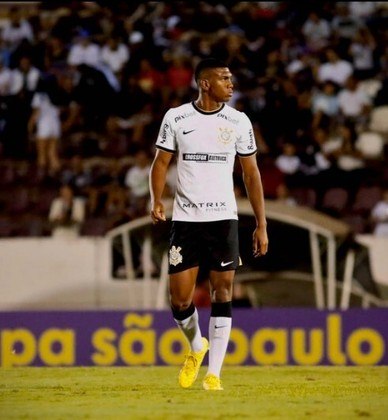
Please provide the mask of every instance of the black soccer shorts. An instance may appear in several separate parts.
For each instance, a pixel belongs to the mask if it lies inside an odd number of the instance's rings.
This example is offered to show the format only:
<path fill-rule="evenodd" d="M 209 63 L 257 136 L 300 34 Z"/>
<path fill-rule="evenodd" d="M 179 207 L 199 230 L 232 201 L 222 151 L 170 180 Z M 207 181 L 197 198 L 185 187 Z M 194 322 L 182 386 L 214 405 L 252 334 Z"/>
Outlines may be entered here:
<path fill-rule="evenodd" d="M 169 274 L 177 273 L 196 266 L 205 267 L 211 270 L 220 271 L 235 270 L 239 264 L 238 220 L 222 220 L 211 222 L 193 222 L 173 221 L 170 236 L 169 263 Z"/>

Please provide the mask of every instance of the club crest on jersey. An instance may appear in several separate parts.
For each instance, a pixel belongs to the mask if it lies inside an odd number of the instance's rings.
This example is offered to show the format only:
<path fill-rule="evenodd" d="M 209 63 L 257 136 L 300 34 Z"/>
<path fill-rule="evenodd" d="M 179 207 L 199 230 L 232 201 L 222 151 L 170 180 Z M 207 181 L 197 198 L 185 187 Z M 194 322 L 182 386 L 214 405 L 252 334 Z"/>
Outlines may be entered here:
<path fill-rule="evenodd" d="M 234 131 L 234 130 L 229 128 L 225 128 L 219 127 L 219 132 L 218 139 L 221 143 L 225 144 L 229 144 L 232 140 L 232 134 Z"/>
<path fill-rule="evenodd" d="M 178 246 L 179 247 L 172 246 L 170 250 L 169 251 L 169 263 L 174 266 L 179 265 L 177 264 L 182 263 L 183 259 L 182 254 L 181 256 L 180 252 L 182 248 Z"/>

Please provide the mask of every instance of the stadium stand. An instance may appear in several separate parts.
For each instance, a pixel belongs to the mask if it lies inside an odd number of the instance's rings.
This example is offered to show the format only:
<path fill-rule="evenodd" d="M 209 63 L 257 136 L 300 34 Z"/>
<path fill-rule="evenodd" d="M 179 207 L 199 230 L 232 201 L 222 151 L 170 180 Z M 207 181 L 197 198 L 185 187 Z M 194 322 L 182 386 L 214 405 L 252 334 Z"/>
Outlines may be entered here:
<path fill-rule="evenodd" d="M 170 107 L 191 99 L 196 94 L 191 71 L 199 59 L 215 54 L 227 62 L 235 76 L 235 92 L 232 105 L 247 113 L 254 124 L 260 152 L 258 158 L 263 177 L 266 199 L 281 199 L 279 185 L 287 184 L 290 197 L 298 204 L 336 215 L 349 223 L 355 233 L 372 231 L 369 213 L 381 190 L 388 186 L 387 98 L 388 52 L 388 8 L 386 2 L 372 2 L 366 14 L 358 15 L 357 6 L 330 2 L 295 4 L 291 2 L 236 2 L 228 9 L 220 2 L 201 2 L 200 6 L 186 2 L 118 2 L 112 4 L 105 2 L 72 2 L 68 3 L 32 2 L 28 6 L 6 3 L 0 5 L 0 237 L 21 236 L 47 236 L 51 234 L 48 216 L 50 205 L 61 183 L 73 183 L 78 194 L 87 200 L 87 212 L 81 235 L 102 235 L 110 229 L 142 215 L 133 210 L 133 192 L 125 183 L 125 176 L 135 164 L 135 155 L 140 150 L 151 156 L 162 115 Z M 29 131 L 32 98 L 36 92 L 44 93 L 48 104 L 59 112 L 62 125 L 58 148 L 60 167 L 57 171 L 37 161 L 35 131 Z M 358 80 L 355 96 L 364 98 L 368 105 L 355 113 L 332 112 L 323 106 L 317 119 L 313 106 L 319 94 L 321 103 L 334 105 L 344 88 L 349 72 Z M 292 144 L 301 163 L 299 170 L 290 177 L 280 172 L 275 164 L 286 144 Z M 336 87 L 329 102 L 322 98 L 322 77 Z M 317 142 L 315 134 L 320 128 L 328 135 L 324 143 Z M 312 16 L 324 30 L 320 33 L 311 31 Z M 79 160 L 80 173 L 71 173 L 75 157 Z M 340 137 L 344 126 L 349 128 L 349 138 Z M 236 186 L 242 185 L 236 171 Z M 343 192 L 330 197 L 338 188 Z M 345 28 L 343 18 L 350 24 Z"/>

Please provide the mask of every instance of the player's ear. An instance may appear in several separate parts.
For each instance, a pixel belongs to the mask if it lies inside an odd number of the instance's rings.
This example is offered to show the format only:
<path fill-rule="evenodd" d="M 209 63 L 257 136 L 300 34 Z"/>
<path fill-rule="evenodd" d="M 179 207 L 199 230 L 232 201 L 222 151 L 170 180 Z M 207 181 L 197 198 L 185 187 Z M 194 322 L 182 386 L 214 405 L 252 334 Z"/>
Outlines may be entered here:
<path fill-rule="evenodd" d="M 210 84 L 208 80 L 206 79 L 200 79 L 199 82 L 200 88 L 204 91 L 208 91 L 210 87 Z"/>

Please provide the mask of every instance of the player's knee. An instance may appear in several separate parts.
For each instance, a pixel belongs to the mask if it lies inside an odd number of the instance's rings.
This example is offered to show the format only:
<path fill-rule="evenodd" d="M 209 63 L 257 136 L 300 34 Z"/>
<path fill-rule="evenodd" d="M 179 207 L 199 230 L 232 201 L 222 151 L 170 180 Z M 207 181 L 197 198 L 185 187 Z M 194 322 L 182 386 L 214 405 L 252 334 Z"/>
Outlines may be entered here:
<path fill-rule="evenodd" d="M 192 302 L 191 300 L 179 299 L 172 297 L 171 298 L 171 307 L 174 313 L 175 312 L 183 312 L 185 311 L 191 306 Z"/>
<path fill-rule="evenodd" d="M 224 284 L 219 286 L 213 290 L 212 297 L 213 302 L 226 302 L 231 301 L 232 297 L 232 285 L 227 283 Z"/>
<path fill-rule="evenodd" d="M 189 302 L 182 302 L 178 304 L 171 302 L 171 307 L 173 315 L 174 318 L 178 320 L 182 320 L 187 318 L 193 314 L 195 309 L 194 305 L 191 301 Z"/>

